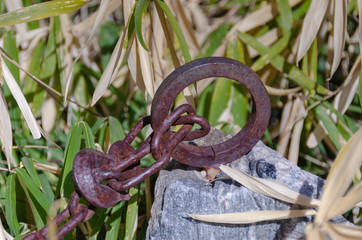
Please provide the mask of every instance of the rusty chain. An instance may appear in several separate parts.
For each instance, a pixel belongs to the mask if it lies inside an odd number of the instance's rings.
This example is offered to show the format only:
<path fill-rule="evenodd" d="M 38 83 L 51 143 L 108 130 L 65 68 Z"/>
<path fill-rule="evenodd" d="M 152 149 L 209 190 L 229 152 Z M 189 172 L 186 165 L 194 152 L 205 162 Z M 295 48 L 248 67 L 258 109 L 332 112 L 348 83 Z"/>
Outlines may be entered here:
<path fill-rule="evenodd" d="M 84 149 L 75 156 L 73 163 L 73 177 L 76 189 L 71 196 L 68 207 L 57 215 L 53 220 L 58 227 L 65 222 L 58 230 L 57 237 L 62 238 L 80 223 L 89 220 L 94 213 L 94 208 L 108 208 L 121 201 L 128 201 L 130 197 L 126 190 L 140 183 L 161 169 L 172 157 L 178 161 L 188 165 L 199 167 L 217 167 L 221 164 L 228 163 L 239 158 L 252 149 L 252 148 L 262 136 L 268 124 L 270 116 L 270 100 L 265 88 L 258 76 L 247 66 L 235 60 L 219 57 L 209 57 L 190 62 L 177 69 L 166 78 L 157 91 L 153 100 L 151 110 L 151 115 L 143 118 L 136 123 L 124 140 L 116 142 L 111 146 L 108 154 L 92 149 Z M 171 108 L 176 97 L 186 87 L 200 80 L 211 77 L 225 77 L 236 81 L 245 86 L 252 96 L 253 108 L 243 129 L 232 138 L 222 143 L 211 146 L 197 146 L 189 144 L 183 141 L 190 141 L 207 135 L 210 130 L 210 123 L 204 118 L 197 115 L 195 110 L 191 105 L 185 104 L 178 107 L 170 113 Z M 150 124 L 154 131 L 140 146 L 137 150 L 130 145 L 142 129 Z M 26 236 L 24 240 L 39 239 L 46 239 L 49 227 L 47 225 L 40 230 Z M 140 166 L 140 159 L 151 153 L 156 162 L 143 170 Z M 89 203 L 89 207 L 79 203 L 81 196 Z M 176 132 L 171 130 L 175 125 L 181 125 L 180 129 Z M 195 124 L 199 125 L 201 129 L 191 130 Z"/>

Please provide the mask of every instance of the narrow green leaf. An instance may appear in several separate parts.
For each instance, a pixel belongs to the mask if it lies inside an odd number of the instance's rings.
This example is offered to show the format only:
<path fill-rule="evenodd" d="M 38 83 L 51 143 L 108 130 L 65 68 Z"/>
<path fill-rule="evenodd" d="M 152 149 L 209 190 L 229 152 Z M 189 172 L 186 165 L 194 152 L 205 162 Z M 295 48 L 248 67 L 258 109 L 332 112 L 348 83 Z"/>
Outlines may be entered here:
<path fill-rule="evenodd" d="M 110 116 L 109 119 L 109 129 L 110 143 L 112 144 L 117 141 L 121 140 L 125 138 L 125 135 L 124 130 L 121 124 L 118 119 L 115 118 Z"/>
<path fill-rule="evenodd" d="M 51 30 L 49 34 L 44 57 L 43 56 L 43 61 L 39 78 L 43 80 L 43 79 L 47 79 L 53 76 L 56 68 L 56 52 L 55 33 L 55 28 L 54 19 L 52 19 L 51 22 Z"/>
<path fill-rule="evenodd" d="M 149 3 L 149 0 L 138 0 L 136 3 L 135 11 L 134 15 L 135 21 L 135 28 L 137 37 L 141 44 L 143 48 L 147 51 L 149 51 L 143 37 L 142 32 L 142 21 L 143 15 L 146 11 Z"/>
<path fill-rule="evenodd" d="M 32 5 L 15 11 L 0 15 L 0 27 L 8 26 L 17 24 L 41 19 L 59 15 L 72 12 L 78 9 L 89 1 L 87 0 L 55 0 Z"/>
<path fill-rule="evenodd" d="M 5 214 L 6 220 L 13 235 L 17 235 L 20 234 L 19 229 L 19 223 L 17 218 L 16 207 L 16 202 L 17 202 L 16 198 L 15 183 L 16 179 L 16 175 L 14 174 L 10 174 L 7 178 L 6 184 L 5 195 Z"/>
<path fill-rule="evenodd" d="M 211 125 L 214 126 L 218 123 L 218 120 L 220 116 L 226 108 L 230 97 L 231 87 L 231 80 L 224 78 L 219 78 L 216 80 L 216 84 L 212 95 L 210 106 L 210 110 L 208 118 Z"/>
<path fill-rule="evenodd" d="M 130 240 L 134 239 L 134 235 L 136 231 L 137 227 L 138 209 L 139 188 L 139 185 L 135 187 L 134 187 L 129 190 L 129 194 L 131 195 L 131 199 L 127 202 L 127 210 L 126 219 L 125 234 L 125 238 L 123 239 Z"/>
<path fill-rule="evenodd" d="M 4 49 L 11 58 L 18 63 L 19 61 L 19 55 L 18 48 L 16 42 L 16 33 L 13 31 L 9 31 L 5 30 L 4 33 L 3 37 L 4 45 Z M 4 59 L 4 60 L 10 71 L 19 85 L 20 85 L 20 75 L 19 70 L 14 64 L 10 63 L 10 61 L 6 59 Z"/>
<path fill-rule="evenodd" d="M 167 17 L 172 27 L 179 42 L 185 61 L 186 62 L 187 62 L 191 61 L 191 57 L 187 43 L 180 27 L 177 20 L 173 15 L 171 11 L 168 7 L 164 1 L 160 0 L 156 0 L 156 2 L 161 8 Z"/>
<path fill-rule="evenodd" d="M 209 35 L 209 42 L 208 47 L 205 52 L 204 57 L 207 57 L 212 56 L 215 51 L 222 43 L 229 30 L 231 25 L 227 23 L 222 23 L 224 24 L 221 24 L 219 28 L 218 28 L 213 32 Z"/>
<path fill-rule="evenodd" d="M 117 239 L 119 233 L 123 210 L 125 203 L 125 201 L 120 201 L 122 202 L 117 203 L 112 209 L 111 215 L 108 220 L 107 223 L 108 223 L 110 228 L 107 231 L 105 239 L 108 240 L 110 240 Z"/>
<path fill-rule="evenodd" d="M 201 94 L 197 107 L 197 111 L 196 113 L 197 115 L 201 115 L 206 118 L 208 118 L 209 111 L 210 107 L 210 104 L 212 93 L 214 87 L 211 83 L 209 86 L 207 86 Z"/>
<path fill-rule="evenodd" d="M 248 118 L 248 98 L 246 97 L 247 91 L 245 87 L 239 84 L 233 84 L 232 89 L 232 103 L 231 110 L 235 124 L 242 128 L 245 124 Z"/>
<path fill-rule="evenodd" d="M 256 72 L 260 70 L 266 65 L 270 62 L 270 60 L 277 56 L 284 50 L 285 50 L 288 45 L 289 41 L 289 36 L 284 36 L 280 39 L 262 55 L 257 59 L 251 67 Z"/>
<path fill-rule="evenodd" d="M 82 121 L 78 123 L 78 124 L 82 126 L 83 133 L 85 142 L 86 148 L 90 148 L 95 149 L 95 145 L 93 133 L 90 127 L 86 122 Z"/>
<path fill-rule="evenodd" d="M 288 0 L 277 0 L 278 5 L 281 18 L 281 25 L 283 32 L 283 36 L 290 36 L 291 31 L 293 23 L 293 19 L 292 10 L 289 4 Z"/>
<path fill-rule="evenodd" d="M 52 203 L 50 202 L 45 198 L 43 193 L 33 180 L 25 170 L 26 169 L 17 169 L 15 170 L 18 176 L 20 181 L 24 184 L 29 191 L 34 197 L 41 207 L 42 208 L 47 212 L 50 208 Z"/>
<path fill-rule="evenodd" d="M 59 191 L 62 198 L 64 197 L 69 198 L 74 189 L 74 184 L 73 179 L 71 173 L 73 165 L 73 160 L 76 154 L 79 152 L 81 143 L 81 127 L 79 124 L 75 124 L 70 130 L 67 140 L 66 147 L 64 154 L 65 154 L 64 161 L 64 166 L 61 174 L 60 179 L 57 190 L 57 194 Z"/>
<path fill-rule="evenodd" d="M 44 196 L 48 201 L 49 202 L 53 203 L 55 198 L 54 195 L 52 188 L 49 183 L 49 179 L 47 177 L 45 173 L 39 173 L 38 176 L 40 180 L 41 185 L 41 189 L 42 189 L 44 193 Z"/>
<path fill-rule="evenodd" d="M 362 108 L 362 71 L 360 71 L 359 80 L 359 95 L 358 93 L 359 97 L 359 101 Z"/>
<path fill-rule="evenodd" d="M 316 118 L 317 119 L 321 122 L 322 122 L 328 135 L 337 149 L 340 150 L 342 146 L 341 147 L 340 139 L 340 135 L 338 129 L 331 118 L 330 117 L 326 112 L 324 108 L 320 105 L 317 106 L 313 108 L 313 112 Z"/>
<path fill-rule="evenodd" d="M 96 240 L 98 236 L 99 232 L 104 224 L 105 220 L 110 209 L 111 208 L 106 209 L 102 209 L 98 208 L 95 212 L 92 218 L 90 219 L 89 224 L 90 225 L 92 230 L 90 235 L 89 240 Z"/>
<path fill-rule="evenodd" d="M 270 60 L 272 65 L 280 71 L 285 73 L 289 76 L 290 80 L 299 85 L 306 88 L 311 90 L 315 90 L 319 93 L 323 94 L 327 94 L 330 92 L 322 86 L 316 83 L 306 75 L 297 67 L 295 65 L 291 64 L 284 59 L 284 57 L 278 55 Z M 252 47 L 259 52 L 259 54 L 263 55 L 267 53 L 268 49 L 256 39 L 247 33 L 243 33 L 239 32 L 238 35 L 244 42 Z"/>
<path fill-rule="evenodd" d="M 23 156 L 22 161 L 27 171 L 32 179 L 36 185 L 36 187 L 41 188 L 40 180 L 37 173 L 32 159 L 25 157 L 24 158 Z"/>

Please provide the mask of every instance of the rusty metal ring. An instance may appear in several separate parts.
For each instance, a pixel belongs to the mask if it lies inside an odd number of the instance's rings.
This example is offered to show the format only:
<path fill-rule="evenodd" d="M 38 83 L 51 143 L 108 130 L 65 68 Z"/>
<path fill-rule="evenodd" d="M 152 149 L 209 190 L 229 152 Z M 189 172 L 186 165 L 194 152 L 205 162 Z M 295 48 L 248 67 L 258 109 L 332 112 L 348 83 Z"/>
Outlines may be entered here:
<path fill-rule="evenodd" d="M 268 125 L 271 113 L 269 96 L 262 82 L 254 71 L 245 65 L 235 60 L 221 57 L 210 57 L 195 60 L 184 65 L 172 72 L 163 82 L 158 89 L 153 100 L 151 110 L 151 125 L 154 130 L 160 127 L 161 121 L 168 116 L 172 105 L 178 94 L 185 88 L 191 84 L 203 79 L 214 77 L 225 77 L 236 81 L 245 86 L 250 93 L 253 99 L 253 110 L 249 117 L 247 122 L 241 131 L 232 138 L 222 143 L 210 146 L 196 146 L 182 142 L 178 145 L 172 153 L 172 156 L 178 161 L 188 165 L 199 167 L 217 167 L 221 164 L 227 163 L 236 160 L 251 150 L 263 135 Z"/>

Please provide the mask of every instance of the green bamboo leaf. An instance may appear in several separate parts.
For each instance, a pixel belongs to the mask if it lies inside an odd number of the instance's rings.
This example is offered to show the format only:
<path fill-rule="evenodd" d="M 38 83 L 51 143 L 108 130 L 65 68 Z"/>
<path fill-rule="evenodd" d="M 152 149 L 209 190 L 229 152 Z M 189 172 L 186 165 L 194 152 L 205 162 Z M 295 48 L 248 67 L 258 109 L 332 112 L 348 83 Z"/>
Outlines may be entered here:
<path fill-rule="evenodd" d="M 322 86 L 316 83 L 306 75 L 297 67 L 295 65 L 291 64 L 284 59 L 284 57 L 278 55 L 270 60 L 272 65 L 280 71 L 285 73 L 289 76 L 290 80 L 301 86 L 311 90 L 315 90 L 319 93 L 323 94 L 327 94 L 330 92 Z M 268 52 L 268 48 L 262 44 L 256 39 L 250 35 L 246 33 L 239 32 L 238 35 L 244 42 L 252 47 L 259 52 L 262 56 Z"/>
<path fill-rule="evenodd" d="M 123 239 L 130 240 L 134 239 L 134 237 L 137 227 L 138 207 L 139 189 L 139 185 L 135 187 L 134 187 L 129 190 L 129 194 L 131 195 L 131 199 L 127 202 L 126 224 L 125 229 L 125 238 Z"/>
<path fill-rule="evenodd" d="M 90 127 L 86 122 L 82 121 L 78 123 L 82 128 L 82 130 L 84 137 L 86 148 L 90 148 L 95 149 L 95 145 L 93 133 Z"/>
<path fill-rule="evenodd" d="M 319 120 L 322 123 L 329 137 L 330 138 L 337 149 L 340 150 L 342 146 L 341 147 L 340 138 L 340 134 L 338 130 L 338 129 L 333 121 L 322 106 L 323 105 L 319 105 L 315 107 L 314 106 L 313 111 L 314 115 L 318 121 Z"/>
<path fill-rule="evenodd" d="M 212 95 L 210 106 L 210 110 L 208 118 L 211 125 L 214 126 L 218 123 L 218 120 L 220 116 L 226 108 L 230 97 L 231 88 L 232 82 L 231 84 L 231 80 L 224 78 L 219 78 L 216 80 L 216 84 Z"/>
<path fill-rule="evenodd" d="M 32 179 L 36 185 L 36 187 L 41 188 L 41 185 L 40 180 L 37 173 L 32 159 L 25 157 L 24 158 L 23 156 L 22 161 L 27 171 Z"/>
<path fill-rule="evenodd" d="M 112 209 L 111 215 L 108 220 L 107 223 L 108 223 L 110 228 L 107 231 L 105 239 L 108 240 L 118 239 L 118 238 L 120 227 L 122 216 L 123 210 L 125 205 L 125 201 L 120 201 L 122 202 L 117 203 Z"/>
<path fill-rule="evenodd" d="M 281 18 L 281 25 L 283 32 L 283 36 L 290 36 L 293 22 L 293 19 L 292 10 L 289 4 L 288 0 L 277 0 L 279 11 Z"/>
<path fill-rule="evenodd" d="M 207 57 L 212 56 L 216 49 L 221 45 L 231 26 L 231 25 L 227 23 L 222 23 L 224 24 L 221 24 L 219 28 L 218 28 L 209 35 L 209 45 L 205 52 L 204 57 Z"/>
<path fill-rule="evenodd" d="M 211 83 L 209 86 L 205 88 L 203 92 L 202 92 L 197 106 L 197 110 L 196 114 L 199 115 L 204 116 L 202 117 L 208 118 L 208 116 L 210 108 L 210 104 L 213 88 L 214 87 Z"/>
<path fill-rule="evenodd" d="M 110 143 L 112 144 L 117 141 L 121 140 L 125 138 L 125 135 L 124 130 L 121 124 L 118 119 L 115 118 L 110 116 L 109 119 L 109 129 Z"/>
<path fill-rule="evenodd" d="M 288 45 L 290 36 L 284 36 L 276 42 L 273 46 L 268 49 L 266 53 L 260 56 L 254 63 L 251 67 L 252 70 L 256 72 L 260 70 L 266 65 L 270 62 L 270 60 L 277 56 L 283 51 L 285 50 Z"/>
<path fill-rule="evenodd" d="M 57 196 L 60 191 L 60 194 L 62 198 L 64 197 L 69 198 L 74 189 L 74 185 L 73 180 L 71 173 L 73 165 L 73 160 L 76 154 L 79 152 L 81 143 L 81 128 L 82 127 L 77 124 L 75 124 L 70 130 L 67 138 L 66 147 L 64 154 L 65 155 L 64 159 L 64 164 L 58 185 L 56 193 Z"/>
<path fill-rule="evenodd" d="M 89 223 L 90 226 L 92 230 L 90 235 L 89 240 L 96 240 L 98 236 L 99 232 L 104 224 L 107 215 L 111 208 L 106 209 L 102 209 L 98 208 L 95 212 L 93 216 L 88 223 Z"/>
<path fill-rule="evenodd" d="M 39 187 L 36 186 L 36 184 L 26 171 L 25 169 L 20 168 L 15 170 L 18 176 L 20 181 L 24 184 L 29 192 L 33 195 L 35 199 L 39 204 L 42 209 L 46 212 L 48 212 L 50 208 L 52 203 L 47 200 L 44 196 L 43 192 L 41 191 Z"/>
<path fill-rule="evenodd" d="M 185 61 L 186 62 L 187 62 L 191 61 L 191 57 L 187 43 L 180 27 L 177 20 L 173 15 L 171 11 L 168 7 L 164 1 L 160 0 L 156 0 L 156 2 L 161 8 L 167 17 L 172 27 L 179 42 Z"/>
<path fill-rule="evenodd" d="M 248 116 L 248 107 L 249 103 L 248 102 L 248 98 L 246 97 L 247 91 L 245 87 L 239 84 L 233 84 L 232 89 L 232 102 L 231 111 L 233 116 L 234 122 L 234 123 L 242 128 L 245 124 L 247 120 Z"/>
<path fill-rule="evenodd" d="M 41 71 L 39 77 L 41 79 L 47 79 L 53 76 L 56 68 L 56 62 L 57 58 L 56 55 L 56 51 L 55 32 L 55 28 L 54 19 L 51 19 L 51 30 L 49 34 L 45 52 L 43 59 L 43 62 L 41 67 Z"/>
<path fill-rule="evenodd" d="M 32 5 L 15 11 L 0 15 L 0 27 L 8 26 L 17 24 L 41 19 L 59 15 L 69 13 L 75 11 L 88 2 L 88 0 L 53 0 L 55 1 L 50 1 Z"/>
<path fill-rule="evenodd" d="M 143 15 L 147 9 L 149 2 L 149 0 L 139 0 L 136 2 L 135 13 L 134 11 L 135 24 L 135 28 L 137 37 L 141 44 L 143 48 L 147 51 L 149 51 L 142 35 L 142 21 Z"/>
<path fill-rule="evenodd" d="M 47 202 L 54 202 L 54 198 L 55 199 L 53 191 L 51 185 L 49 184 L 49 180 L 46 174 L 45 173 L 42 173 L 38 174 L 38 175 L 41 185 L 41 189 L 42 189 L 44 193 L 44 197 L 49 201 Z"/>
<path fill-rule="evenodd" d="M 16 207 L 16 202 L 17 202 L 16 198 L 15 183 L 16 179 L 16 175 L 14 174 L 10 174 L 7 178 L 6 184 L 5 195 L 5 216 L 10 229 L 12 234 L 16 235 L 20 234 L 19 229 L 19 223 L 17 218 Z"/>

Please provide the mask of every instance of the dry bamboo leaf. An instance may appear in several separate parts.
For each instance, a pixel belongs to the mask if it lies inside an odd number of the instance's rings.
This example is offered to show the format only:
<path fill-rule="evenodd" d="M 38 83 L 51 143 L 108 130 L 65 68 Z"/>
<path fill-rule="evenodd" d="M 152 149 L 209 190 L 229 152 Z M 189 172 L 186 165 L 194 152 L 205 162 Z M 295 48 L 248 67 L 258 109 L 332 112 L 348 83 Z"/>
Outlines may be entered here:
<path fill-rule="evenodd" d="M 154 69 L 153 68 L 154 73 L 156 89 L 157 89 L 162 82 L 165 77 L 165 72 L 164 70 L 165 66 L 162 66 L 163 52 L 164 48 L 163 47 L 165 38 L 163 33 L 162 32 L 162 27 L 159 19 L 157 15 L 157 13 L 154 13 L 151 20 L 152 22 L 152 27 L 150 30 L 152 35 L 151 40 L 151 53 L 153 65 Z"/>
<path fill-rule="evenodd" d="M 345 42 L 346 26 L 347 18 L 347 14 L 346 10 L 347 4 L 346 0 L 334 0 L 334 21 L 333 42 L 333 60 L 331 69 L 330 74 L 329 76 L 332 77 L 335 71 L 336 71 L 341 60 L 342 55 L 344 48 Z"/>
<path fill-rule="evenodd" d="M 275 11 L 275 8 L 271 2 L 270 4 L 266 5 L 244 17 L 239 23 L 235 24 L 231 30 L 229 32 L 227 36 L 230 37 L 230 36 L 234 36 L 236 32 L 240 31 L 241 32 L 246 32 L 259 26 L 263 25 L 276 17 L 279 13 L 278 11 Z M 296 5 L 302 1 L 303 0 L 289 0 L 289 5 L 292 7 Z"/>
<path fill-rule="evenodd" d="M 318 211 L 315 221 L 318 225 L 328 220 L 328 216 L 336 200 L 344 195 L 347 189 L 351 183 L 355 173 L 356 169 L 359 169 L 362 163 L 362 148 L 359 146 L 362 146 L 362 128 L 351 137 L 347 143 L 341 150 L 336 158 L 328 176 L 326 182 L 324 190 L 322 195 L 321 204 Z"/>
<path fill-rule="evenodd" d="M 5 155 L 7 159 L 8 167 L 9 171 L 11 168 L 11 162 L 14 167 L 17 167 L 17 164 L 12 154 L 12 149 L 13 139 L 11 123 L 7 105 L 1 88 L 0 89 L 0 113 L 1 111 L 0 118 L 0 138 Z"/>
<path fill-rule="evenodd" d="M 297 106 L 297 111 L 296 116 L 293 120 L 293 132 L 291 136 L 290 144 L 288 152 L 288 159 L 292 162 L 296 164 L 298 163 L 299 153 L 299 147 L 300 143 L 301 135 L 303 128 L 304 118 L 299 119 L 294 125 L 294 122 L 298 116 L 299 116 L 305 112 L 305 108 L 303 103 L 298 96 L 299 101 L 294 102 Z"/>
<path fill-rule="evenodd" d="M 12 240 L 15 238 L 11 236 L 3 227 L 3 225 L 1 219 L 0 220 L 0 240 Z"/>
<path fill-rule="evenodd" d="M 342 89 L 338 92 L 332 103 L 335 109 L 344 114 L 350 105 L 353 99 L 358 87 L 359 79 L 359 75 L 361 70 L 360 57 L 355 61 L 347 77 L 340 88 Z M 332 115 L 332 120 L 333 118 L 336 122 L 336 117 Z"/>
<path fill-rule="evenodd" d="M 263 179 L 251 176 L 237 169 L 228 167 L 222 164 L 219 168 L 232 178 L 249 189 L 257 193 L 261 194 L 281 200 L 290 203 L 302 205 L 310 207 L 315 207 L 319 206 L 320 202 L 318 199 L 313 199 L 292 190 L 288 188 L 281 183 L 277 181 L 270 179 Z"/>
<path fill-rule="evenodd" d="M 349 190 L 345 196 L 336 200 L 333 205 L 329 211 L 327 217 L 325 218 L 330 219 L 334 217 L 334 216 L 342 214 L 346 212 L 354 207 L 359 204 L 362 199 L 362 181 L 361 181 L 356 185 L 355 185 Z"/>
<path fill-rule="evenodd" d="M 139 57 L 143 80 L 143 84 L 145 85 L 147 91 L 152 99 L 155 93 L 154 84 L 154 79 L 152 70 L 152 66 L 149 53 L 144 49 L 138 40 L 136 40 L 137 44 L 137 46 L 136 51 Z"/>
<path fill-rule="evenodd" d="M 139 56 L 137 53 L 137 44 L 133 44 L 135 39 L 135 37 L 133 36 L 130 43 L 129 44 L 131 51 L 130 49 L 130 53 L 128 57 L 128 67 L 130 71 L 132 78 L 134 82 L 145 97 L 147 91 L 143 80 L 141 67 L 140 63 Z"/>
<path fill-rule="evenodd" d="M 292 106 L 290 110 L 288 109 L 283 110 L 283 115 L 285 112 L 285 115 L 281 117 L 284 118 L 283 121 L 283 125 L 284 129 L 280 136 L 278 143 L 277 151 L 284 156 L 286 156 L 286 153 L 293 125 L 294 121 L 294 120 L 297 116 L 299 105 L 300 100 L 299 98 L 295 98 L 292 102 Z M 284 120 L 287 119 L 287 121 L 284 128 Z"/>
<path fill-rule="evenodd" d="M 324 236 L 324 235 L 314 223 L 308 223 L 306 227 L 306 239 L 309 240 L 327 240 L 326 236 Z"/>
<path fill-rule="evenodd" d="M 312 209 L 305 209 L 303 210 L 281 210 L 259 211 L 255 211 L 235 213 L 215 214 L 205 215 L 201 215 L 191 214 L 185 213 L 189 216 L 197 220 L 216 223 L 240 224 L 246 224 L 259 222 L 264 221 L 277 220 L 302 217 L 313 215 L 316 215 L 316 211 Z"/>
<path fill-rule="evenodd" d="M 53 98 L 47 98 L 44 102 L 42 106 L 42 126 L 45 132 L 50 133 L 50 132 L 53 128 L 56 120 L 57 112 L 57 107 L 55 102 Z"/>
<path fill-rule="evenodd" d="M 88 45 L 90 41 L 93 37 L 98 28 L 101 23 L 105 18 L 105 13 L 106 13 L 109 6 L 110 0 L 102 0 L 99 7 L 99 12 L 96 19 L 88 38 L 86 42 L 81 49 L 78 55 L 74 60 L 70 71 L 67 78 L 66 83 L 64 97 L 65 103 L 66 105 L 69 90 L 73 77 L 73 71 L 76 63 L 81 56 Z"/>
<path fill-rule="evenodd" d="M 278 96 L 284 96 L 295 93 L 299 92 L 301 89 L 301 87 L 297 87 L 288 89 L 281 89 L 275 88 L 265 85 L 265 87 L 269 95 Z"/>
<path fill-rule="evenodd" d="M 126 55 L 126 51 L 123 47 L 124 42 L 126 34 L 126 29 L 124 29 L 113 51 L 110 59 L 105 70 L 104 71 L 97 85 L 92 98 L 91 106 L 94 106 L 97 101 L 103 96 L 110 85 L 114 80 L 117 75 L 118 70 L 122 63 Z"/>
<path fill-rule="evenodd" d="M 279 128 L 279 134 L 280 134 L 285 131 L 289 117 L 289 115 L 291 111 L 293 103 L 291 99 L 291 96 L 288 96 L 287 102 L 284 104 L 281 118 Z"/>
<path fill-rule="evenodd" d="M 39 139 L 41 136 L 40 130 L 33 115 L 27 102 L 19 86 L 10 71 L 2 58 L 0 58 L 3 76 L 8 86 L 10 91 L 15 99 L 27 123 L 32 134 L 35 139 Z"/>
<path fill-rule="evenodd" d="M 362 235 L 362 227 L 354 226 L 348 226 L 340 224 L 338 224 L 330 222 L 324 222 L 323 227 L 328 234 L 329 234 L 335 239 L 340 240 L 338 239 L 349 240 L 360 240 Z"/>
<path fill-rule="evenodd" d="M 329 3 L 329 0 L 312 0 L 311 4 L 307 13 L 304 19 L 304 20 L 300 36 L 298 49 L 297 56 L 297 61 L 298 63 L 308 50 L 316 36 L 328 7 Z"/>

